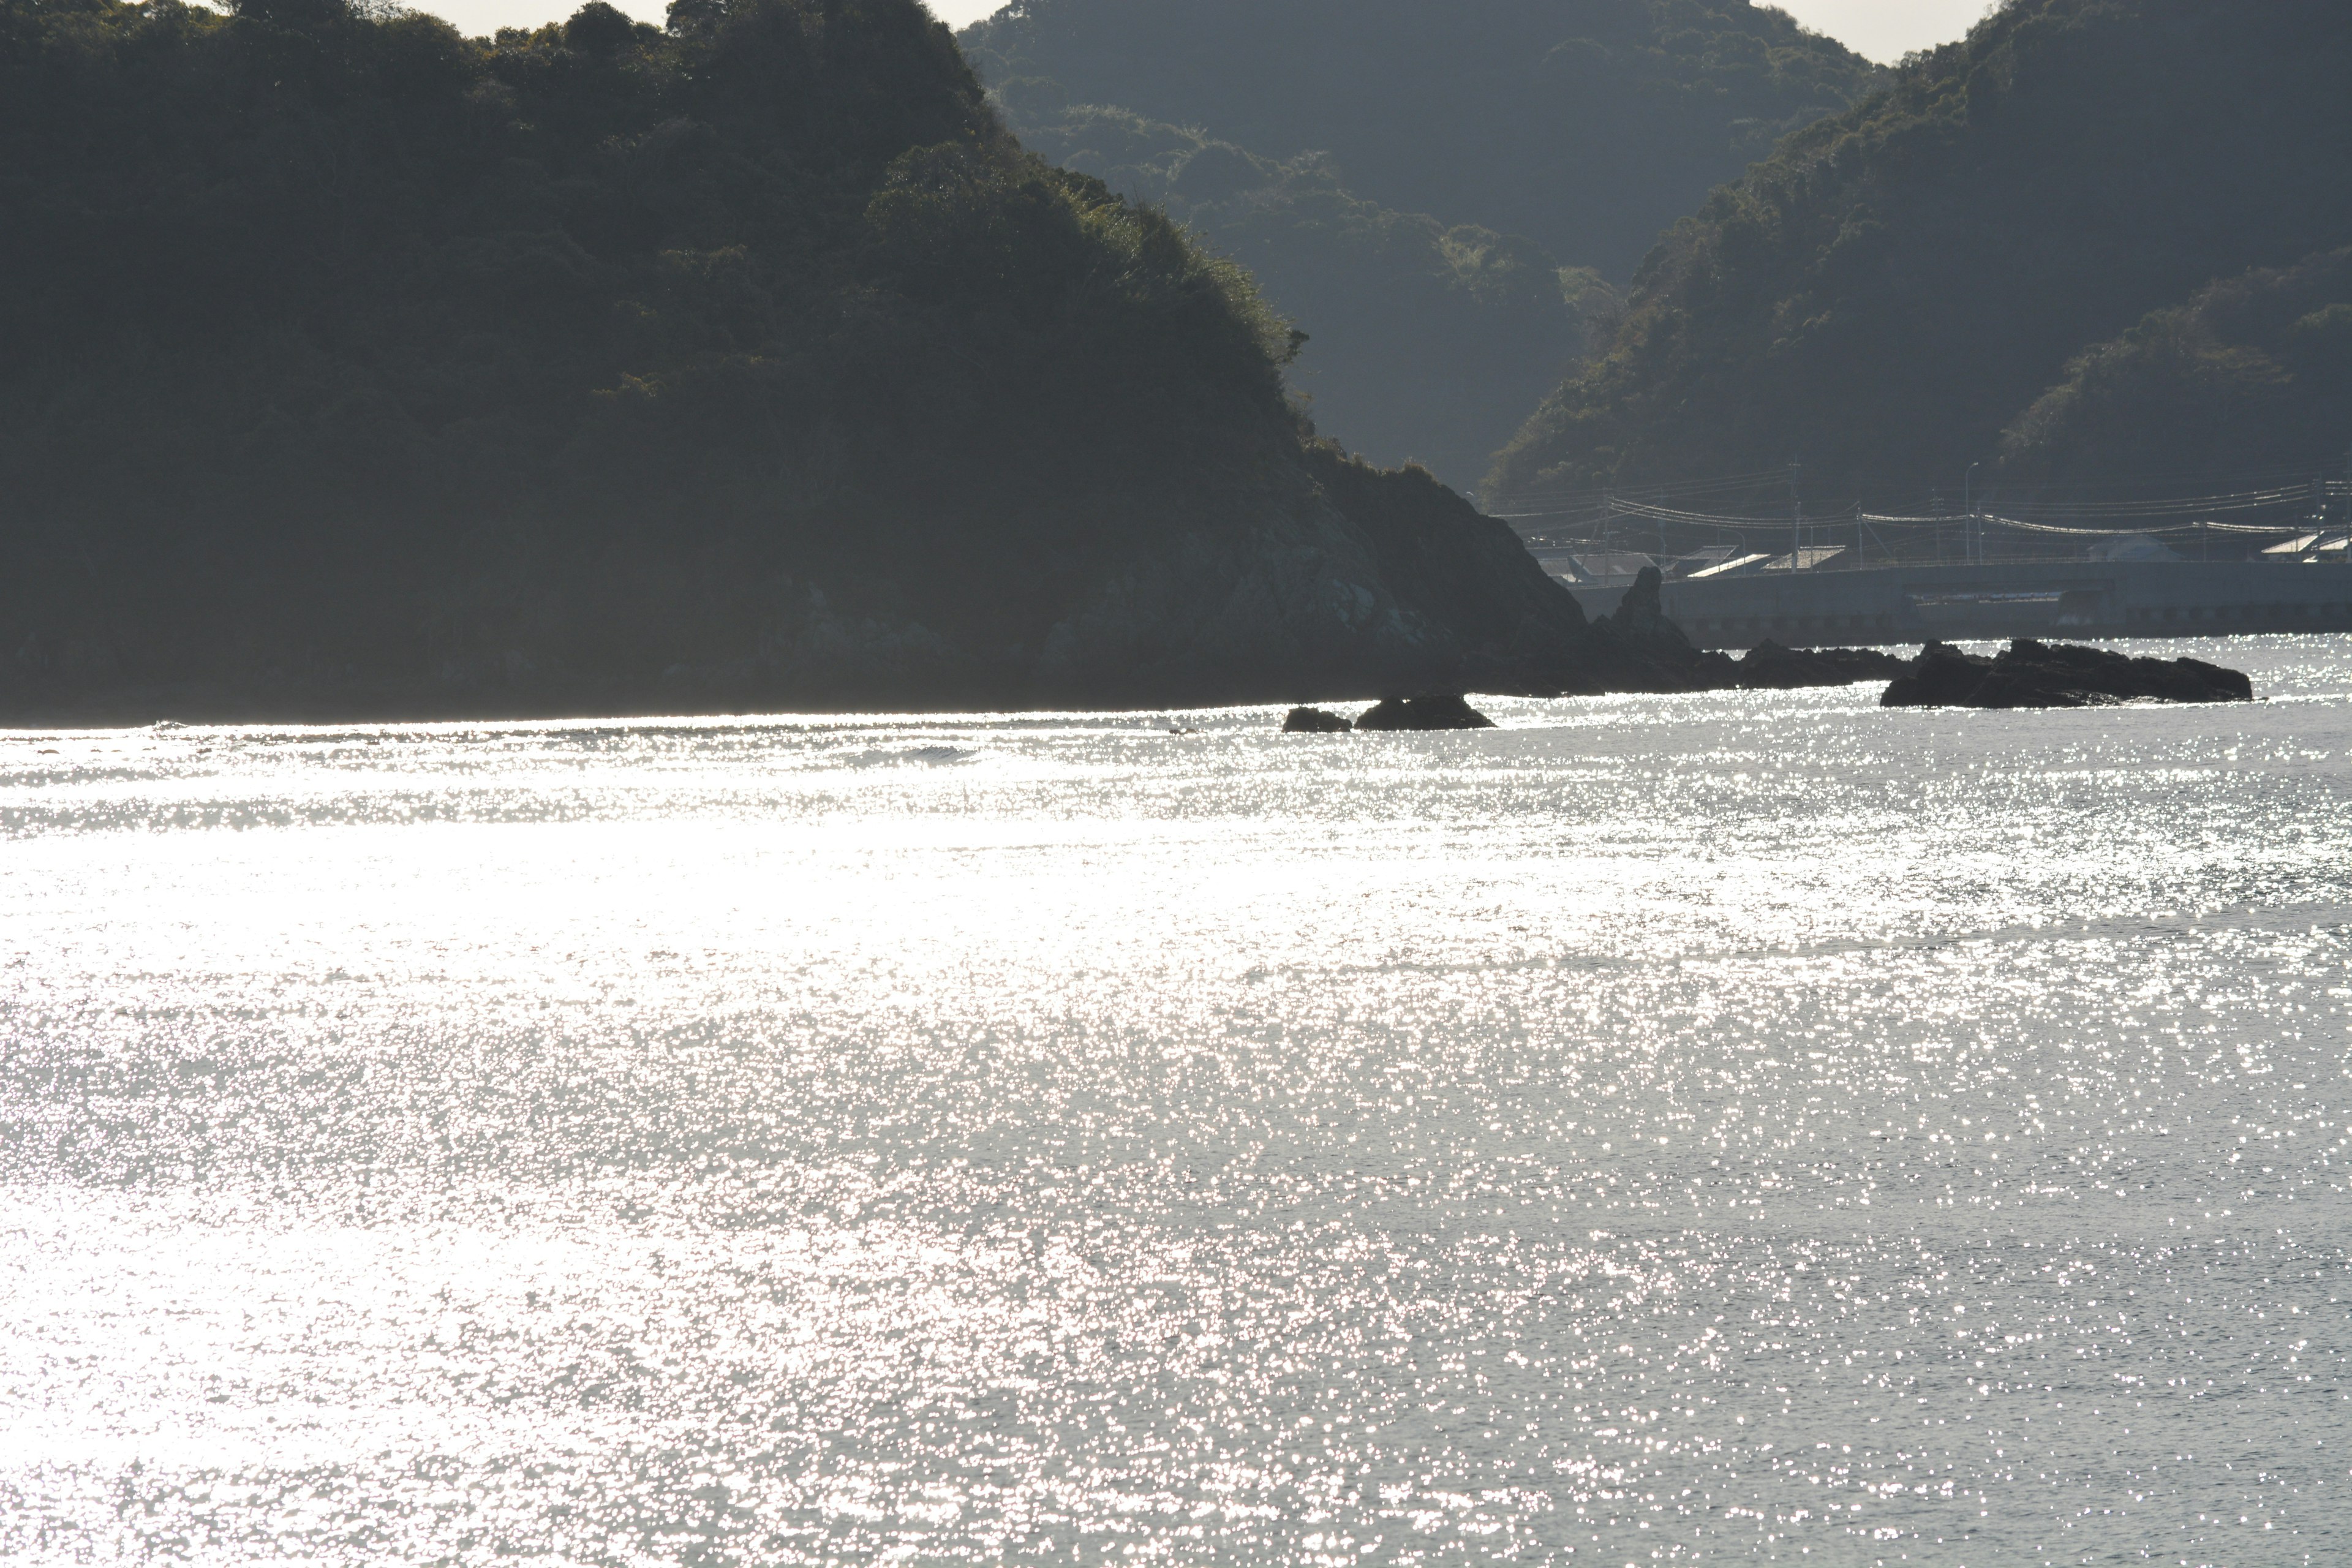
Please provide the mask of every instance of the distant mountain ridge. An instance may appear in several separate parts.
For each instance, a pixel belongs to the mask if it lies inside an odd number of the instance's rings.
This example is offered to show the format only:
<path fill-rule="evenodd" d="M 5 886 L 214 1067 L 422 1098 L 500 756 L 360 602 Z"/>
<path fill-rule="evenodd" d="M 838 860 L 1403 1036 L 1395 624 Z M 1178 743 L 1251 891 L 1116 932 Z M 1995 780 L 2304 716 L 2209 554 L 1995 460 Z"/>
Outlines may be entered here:
<path fill-rule="evenodd" d="M 1567 381 L 1531 419 L 1489 475 L 1489 496 L 1774 468 L 1801 457 L 1812 481 L 1838 492 L 1959 487 L 1969 464 L 2010 460 L 2017 476 L 2114 474 L 2129 454 L 2097 455 L 2084 412 L 2090 384 L 2124 362 L 2095 346 L 2250 268 L 2290 268 L 2352 240 L 2352 8 L 2326 0 L 2220 7 L 2196 0 L 2011 0 L 1963 40 L 1907 62 L 1891 90 L 1788 138 L 1772 156 L 1673 228 L 1643 265 L 1609 351 Z M 2324 331 L 2303 346 L 2324 357 L 2339 340 Z M 2075 395 L 2042 401 L 2069 378 L 2088 375 Z M 2189 314 L 2210 320 L 2221 301 L 2210 296 Z M 2200 461 L 2222 458 L 2200 435 Z"/>
<path fill-rule="evenodd" d="M 1318 154 L 1276 163 L 1193 130 L 1147 121 L 1127 110 L 1078 106 L 1021 127 L 1023 143 L 1056 163 L 1102 178 L 1111 188 L 1161 207 L 1209 246 L 1245 266 L 1263 292 L 1308 331 L 1287 373 L 1318 425 L 1380 463 L 1420 462 L 1464 488 L 1481 479 L 1495 449 L 1580 356 L 1618 309 L 1618 294 L 1590 269 L 1566 269 L 1532 240 L 1382 207 L 1347 190 Z"/>
<path fill-rule="evenodd" d="M 1529 237 L 1567 264 L 1625 279 L 1664 230 L 1791 129 L 1843 109 L 1875 86 L 1881 71 L 1835 41 L 1803 30 L 1783 12 L 1739 0 L 1020 0 L 960 35 L 975 67 L 991 89 L 1058 93 L 1066 103 L 1124 107 L 1150 119 L 1194 127 L 1275 161 L 1321 151 L 1349 191 L 1384 206 Z"/>
<path fill-rule="evenodd" d="M 1475 485 L 1536 403 L 1574 367 L 1619 302 L 1606 277 L 1624 278 L 1661 229 L 1769 148 L 1778 131 L 1844 106 L 1881 74 L 1836 43 L 1804 33 L 1780 12 L 1728 0 L 1027 0 L 964 30 L 961 41 L 1024 144 L 1133 198 L 1159 205 L 1250 269 L 1274 306 L 1308 334 L 1290 374 L 1322 430 L 1381 461 L 1422 460 L 1456 486 Z"/>

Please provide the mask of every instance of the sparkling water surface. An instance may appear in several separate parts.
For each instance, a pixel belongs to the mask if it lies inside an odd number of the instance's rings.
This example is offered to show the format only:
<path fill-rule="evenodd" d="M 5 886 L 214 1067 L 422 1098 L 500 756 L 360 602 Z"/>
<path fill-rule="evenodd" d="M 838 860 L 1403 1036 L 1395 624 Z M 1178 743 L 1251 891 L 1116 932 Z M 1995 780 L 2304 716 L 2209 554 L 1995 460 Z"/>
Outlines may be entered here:
<path fill-rule="evenodd" d="M 0 734 L 0 1557 L 28 1563 L 2352 1563 L 2352 639 L 2276 637 L 2190 647 L 2254 676 L 2256 706 L 2009 714 L 1877 710 L 1877 689 L 1482 703 L 1502 728 L 1468 735 L 1281 737 L 1274 711 Z"/>

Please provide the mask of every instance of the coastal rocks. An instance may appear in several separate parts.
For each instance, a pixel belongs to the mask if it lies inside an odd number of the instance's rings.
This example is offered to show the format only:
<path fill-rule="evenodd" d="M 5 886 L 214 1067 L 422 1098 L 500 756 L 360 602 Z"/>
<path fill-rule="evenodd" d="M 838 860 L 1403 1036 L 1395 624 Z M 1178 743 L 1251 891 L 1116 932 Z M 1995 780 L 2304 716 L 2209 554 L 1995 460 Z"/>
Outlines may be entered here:
<path fill-rule="evenodd" d="M 1675 692 L 1718 689 L 1734 685 L 1737 667 L 1726 655 L 1697 649 L 1662 609 L 1662 576 L 1654 567 L 1643 569 L 1626 591 L 1616 611 L 1591 622 L 1572 659 L 1564 662 L 1550 685 L 1555 692 L 1590 694 L 1626 691 Z"/>
<path fill-rule="evenodd" d="M 1734 679 L 1738 689 L 1786 690 L 1805 688 L 1843 686 L 1864 680 L 1902 677 L 1909 668 L 1908 661 L 1879 650 L 1848 648 L 1791 649 L 1768 638 L 1748 651 L 1737 664 Z"/>
<path fill-rule="evenodd" d="M 2252 682 L 2243 673 L 2191 658 L 2137 658 L 2079 646 L 2050 645 L 2021 638 L 1994 660 L 1992 670 L 1970 700 L 1989 708 L 2063 707 L 2137 700 L 2193 703 L 2252 700 Z"/>
<path fill-rule="evenodd" d="M 1882 706 L 1892 707 L 1966 705 L 1990 670 L 1992 659 L 1965 653 L 1947 644 L 1930 641 L 1905 672 L 1892 681 L 1881 700 Z"/>
<path fill-rule="evenodd" d="M 1320 734 L 1349 732 L 1353 727 L 1347 718 L 1323 710 L 1302 706 L 1291 710 L 1283 721 L 1282 732 Z"/>
<path fill-rule="evenodd" d="M 1356 720 L 1356 729 L 1370 731 L 1427 731 L 1494 728 L 1492 721 L 1470 707 L 1459 695 L 1429 695 L 1412 698 L 1384 700 Z"/>
<path fill-rule="evenodd" d="M 1718 651 L 1698 649 L 1664 611 L 1662 576 L 1655 568 L 1644 568 L 1629 586 L 1615 611 L 1592 622 L 1574 668 L 1564 673 L 1558 689 L 1565 692 L 1771 690 L 1842 686 L 1864 680 L 1895 679 L 1909 668 L 1895 656 L 1873 649 L 1842 648 L 1792 649 L 1767 638 L 1737 661 Z"/>
<path fill-rule="evenodd" d="M 1664 637 L 1680 645 L 1687 645 L 1687 638 L 1679 626 L 1664 616 L 1662 600 L 1663 574 L 1654 567 L 1644 567 L 1639 572 L 1607 623 L 1612 630 L 1628 638 Z"/>
<path fill-rule="evenodd" d="M 2083 708 L 2138 700 L 2189 703 L 2252 700 L 2252 683 L 2243 673 L 2187 658 L 2169 660 L 2133 657 L 2084 647 L 2018 639 L 1994 659 L 1969 655 L 1944 644 L 1929 643 L 1904 674 L 1890 683 L 1881 700 L 1885 707 L 1964 706 L 1987 709 Z"/>
<path fill-rule="evenodd" d="M 1438 694 L 1407 698 L 1387 698 L 1352 721 L 1328 710 L 1305 706 L 1294 708 L 1286 715 L 1281 727 L 1283 733 L 1328 734 L 1353 731 L 1438 731 L 1494 728 L 1493 721 L 1471 708 L 1460 695 Z"/>

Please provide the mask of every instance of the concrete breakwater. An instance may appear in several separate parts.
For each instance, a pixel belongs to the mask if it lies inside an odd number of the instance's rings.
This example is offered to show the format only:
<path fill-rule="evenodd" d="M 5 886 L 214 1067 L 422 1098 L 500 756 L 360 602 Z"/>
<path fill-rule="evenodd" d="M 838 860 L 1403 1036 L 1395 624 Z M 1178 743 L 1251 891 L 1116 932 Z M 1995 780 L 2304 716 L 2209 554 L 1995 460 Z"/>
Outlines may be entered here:
<path fill-rule="evenodd" d="M 2251 631 L 2352 631 L 2352 566 L 2235 562 L 2012 563 L 1978 566 L 1898 566 L 1753 574 L 1664 583 L 1660 607 L 1700 648 L 1738 649 L 1763 640 L 1896 646 L 1930 640 L 2227 635 Z M 1622 599 L 1626 584 L 1567 584 L 1590 616 L 1607 615 Z"/>

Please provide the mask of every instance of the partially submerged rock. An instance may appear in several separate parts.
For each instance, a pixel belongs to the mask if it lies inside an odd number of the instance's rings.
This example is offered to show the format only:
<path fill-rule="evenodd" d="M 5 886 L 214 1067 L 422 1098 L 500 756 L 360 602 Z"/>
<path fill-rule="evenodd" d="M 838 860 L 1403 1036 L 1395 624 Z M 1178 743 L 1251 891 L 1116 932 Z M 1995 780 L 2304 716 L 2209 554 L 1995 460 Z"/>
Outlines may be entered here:
<path fill-rule="evenodd" d="M 1406 699 L 1388 698 L 1358 718 L 1354 727 L 1360 731 L 1423 731 L 1493 728 L 1492 721 L 1470 707 L 1460 695 L 1428 695 Z"/>
<path fill-rule="evenodd" d="M 1343 716 L 1312 707 L 1302 706 L 1292 709 L 1286 717 L 1281 728 L 1283 733 L 1340 733 L 1349 731 L 1352 728 L 1350 721 Z"/>
<path fill-rule="evenodd" d="M 1780 689 L 1848 685 L 1863 680 L 1900 677 L 1909 667 L 1909 661 L 1879 650 L 1850 648 L 1791 649 L 1768 638 L 1755 646 L 1736 666 L 1735 683 L 1741 689 Z"/>
<path fill-rule="evenodd" d="M 1903 674 L 1893 680 L 1882 697 L 1882 707 L 1965 705 L 1991 669 L 1991 658 L 1967 654 L 1948 644 L 1930 641 Z"/>
<path fill-rule="evenodd" d="M 2184 657 L 2170 660 L 2135 657 L 2074 645 L 2053 645 L 2019 638 L 1994 659 L 1969 655 L 1944 644 L 1931 643 L 1882 696 L 1883 707 L 1962 706 L 1990 709 L 2078 708 L 2139 700 L 2195 703 L 2252 700 L 2252 682 L 2243 673 Z"/>

